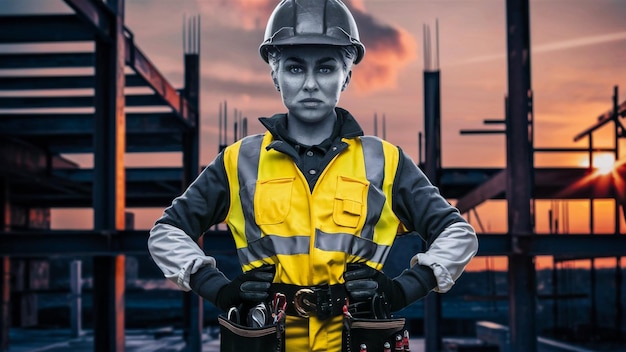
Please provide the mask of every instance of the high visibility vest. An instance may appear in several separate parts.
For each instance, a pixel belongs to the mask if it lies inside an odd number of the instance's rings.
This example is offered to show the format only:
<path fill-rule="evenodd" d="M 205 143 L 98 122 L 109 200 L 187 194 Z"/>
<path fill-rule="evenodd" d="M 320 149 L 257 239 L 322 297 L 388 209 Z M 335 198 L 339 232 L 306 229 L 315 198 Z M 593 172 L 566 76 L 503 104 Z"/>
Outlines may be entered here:
<path fill-rule="evenodd" d="M 244 272 L 267 264 L 276 265 L 275 282 L 305 286 L 342 283 L 346 263 L 361 262 L 380 270 L 385 262 L 401 222 L 392 210 L 392 189 L 399 158 L 399 150 L 391 144 L 373 136 L 365 136 L 342 140 L 349 146 L 336 156 L 322 172 L 312 192 L 305 177 L 289 156 L 274 149 L 265 149 L 274 140 L 270 132 L 249 136 L 226 148 L 224 152 L 224 164 L 230 187 L 230 206 L 226 219 L 235 241 L 238 257 Z"/>

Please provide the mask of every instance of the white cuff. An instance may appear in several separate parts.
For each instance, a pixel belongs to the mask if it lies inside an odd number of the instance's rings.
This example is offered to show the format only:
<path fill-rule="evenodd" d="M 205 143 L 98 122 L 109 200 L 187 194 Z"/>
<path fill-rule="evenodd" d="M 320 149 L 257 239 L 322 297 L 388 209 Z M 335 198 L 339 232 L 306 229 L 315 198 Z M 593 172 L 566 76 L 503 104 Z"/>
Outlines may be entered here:
<path fill-rule="evenodd" d="M 214 258 L 209 256 L 200 257 L 190 261 L 184 265 L 178 273 L 171 275 L 165 275 L 166 278 L 172 281 L 178 285 L 182 290 L 186 291 L 190 291 L 192 289 L 189 285 L 190 275 L 198 271 L 200 268 L 205 266 L 216 267 L 216 262 Z"/>
<path fill-rule="evenodd" d="M 440 293 L 444 293 L 450 290 L 455 283 L 449 271 L 442 265 L 436 262 L 434 258 L 426 253 L 420 253 L 411 258 L 411 268 L 415 265 L 422 265 L 430 267 L 433 271 L 435 277 L 437 281 L 437 286 L 433 290 Z"/>

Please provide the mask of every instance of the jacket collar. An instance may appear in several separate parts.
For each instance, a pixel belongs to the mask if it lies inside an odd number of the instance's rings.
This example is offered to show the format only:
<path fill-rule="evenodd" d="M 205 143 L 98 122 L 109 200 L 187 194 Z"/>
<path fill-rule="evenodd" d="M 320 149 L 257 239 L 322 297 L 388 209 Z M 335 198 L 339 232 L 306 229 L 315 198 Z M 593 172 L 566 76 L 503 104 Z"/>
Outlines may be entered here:
<path fill-rule="evenodd" d="M 364 134 L 362 129 L 356 120 L 347 110 L 337 107 L 335 110 L 337 114 L 337 124 L 335 125 L 335 129 L 331 138 L 355 138 Z M 283 141 L 293 145 L 293 144 L 298 142 L 290 138 L 287 133 L 287 114 L 283 113 L 279 114 L 276 114 L 271 117 L 262 117 L 258 119 L 272 135 L 275 140 Z"/>

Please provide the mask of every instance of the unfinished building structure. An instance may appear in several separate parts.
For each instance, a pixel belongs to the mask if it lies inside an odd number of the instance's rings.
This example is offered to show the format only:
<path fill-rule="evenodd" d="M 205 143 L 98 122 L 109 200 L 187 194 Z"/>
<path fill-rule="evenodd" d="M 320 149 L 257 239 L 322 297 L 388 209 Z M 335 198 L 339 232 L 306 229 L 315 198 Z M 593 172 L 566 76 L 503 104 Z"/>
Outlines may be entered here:
<path fill-rule="evenodd" d="M 36 267 L 48 257 L 81 255 L 93 257 L 94 275 L 93 281 L 94 333 L 94 351 L 124 351 L 125 254 L 146 253 L 147 230 L 133 230 L 126 212 L 127 207 L 165 207 L 199 172 L 199 27 L 195 21 L 189 26 L 184 63 L 185 81 L 182 90 L 173 87 L 134 42 L 131 29 L 124 27 L 124 0 L 63 0 L 73 13 L 60 15 L 3 16 L 0 20 L 0 44 L 85 42 L 94 44 L 91 51 L 56 51 L 6 52 L 0 54 L 0 70 L 31 70 L 35 73 L 0 76 L 0 90 L 15 94 L 0 97 L 0 190 L 2 229 L 0 236 L 0 254 L 2 258 L 2 320 L 0 342 L 5 349 L 8 345 L 9 307 L 31 304 L 37 289 L 36 284 L 25 288 L 19 302 L 11 301 L 11 267 Z M 535 256 L 551 256 L 561 261 L 577 258 L 616 257 L 619 265 L 626 243 L 619 222 L 625 207 L 626 165 L 614 169 L 612 187 L 598 188 L 592 164 L 589 168 L 536 168 L 533 162 L 534 154 L 544 152 L 581 152 L 577 148 L 540 149 L 533 146 L 532 88 L 530 78 L 529 13 L 527 0 L 507 0 L 508 87 L 505 119 L 497 122 L 505 126 L 501 131 L 507 139 L 507 164 L 505 169 L 446 169 L 441 166 L 439 71 L 437 67 L 428 67 L 424 75 L 425 107 L 425 173 L 438 184 L 444 197 L 458 200 L 456 206 L 465 214 L 488 199 L 507 199 L 510 229 L 504 234 L 479 234 L 481 256 L 508 256 L 509 331 L 504 343 L 510 351 L 537 351 L 536 312 Z M 532 203 L 536 199 L 601 199 L 615 200 L 615 236 L 597 236 L 592 233 L 536 235 Z M 51 230 L 49 224 L 50 208 L 92 208 L 94 212 L 94 229 L 89 231 Z M 615 147 L 609 150 L 620 160 L 618 139 L 626 136 L 622 121 L 626 113 L 626 102 L 620 103 L 616 89 L 613 106 L 596 123 L 576 138 L 589 138 L 588 154 L 601 151 L 593 145 L 593 134 L 598 128 L 615 127 Z M 185 337 L 190 351 L 201 351 L 204 305 L 197 296 L 185 295 Z M 425 301 L 426 351 L 442 351 L 441 299 L 433 294 Z M 124 164 L 124 153 L 181 152 L 181 167 L 131 168 Z M 212 251 L 233 251 L 226 230 L 212 234 Z M 93 168 L 82 168 L 63 156 L 74 153 L 93 155 Z M 41 73 L 40 69 L 87 68 L 94 70 L 88 74 Z M 126 112 L 125 107 L 149 107 L 164 106 L 168 112 Z M 621 328 L 623 307 L 619 288 L 616 296 L 617 312 L 615 325 Z M 149 87 L 151 94 L 125 94 L 126 87 Z M 64 89 L 93 89 L 89 93 L 65 94 Z M 20 93 L 31 90 L 61 93 L 32 95 Z M 71 112 L 57 110 L 78 107 L 89 111 Z M 621 287 L 621 268 L 615 278 L 616 287 Z"/>
<path fill-rule="evenodd" d="M 9 311 L 20 306 L 21 302 L 11 302 L 12 267 L 33 259 L 62 255 L 87 255 L 93 257 L 93 306 L 94 350 L 124 351 L 124 329 L 125 253 L 146 252 L 146 231 L 132 231 L 132 219 L 126 212 L 127 207 L 165 207 L 199 173 L 199 18 L 194 18 L 185 25 L 184 87 L 178 90 L 163 76 L 134 40 L 132 31 L 124 25 L 124 0 L 69 0 L 65 2 L 72 13 L 48 15 L 13 15 L 0 17 L 0 44 L 28 44 L 32 50 L 0 52 L 0 70 L 21 72 L 0 77 L 0 90 L 15 94 L 0 97 L 0 189 L 2 229 L 2 318 L 0 327 L 2 351 L 8 347 Z M 50 230 L 50 208 L 93 208 L 93 231 Z M 124 153 L 136 153 L 178 152 L 182 154 L 181 168 L 127 168 Z M 63 156 L 74 153 L 88 154 L 93 158 L 93 167 L 83 168 Z M 26 283 L 19 298 L 32 306 L 37 287 Z M 148 94 L 125 94 L 125 88 L 148 87 Z M 188 298 L 190 309 L 199 311 L 199 299 Z M 92 49 L 73 50 L 78 42 Z M 134 112 L 126 113 L 125 107 L 137 107 Z M 190 339 L 199 339 L 198 332 L 190 334 Z M 153 107 L 163 107 L 155 113 Z"/>

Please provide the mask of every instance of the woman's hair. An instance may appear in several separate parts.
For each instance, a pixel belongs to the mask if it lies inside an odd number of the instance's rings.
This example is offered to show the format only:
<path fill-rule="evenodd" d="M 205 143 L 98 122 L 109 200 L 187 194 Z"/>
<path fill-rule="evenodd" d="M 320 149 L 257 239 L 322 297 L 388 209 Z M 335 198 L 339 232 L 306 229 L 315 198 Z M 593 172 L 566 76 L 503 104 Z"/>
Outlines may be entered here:
<path fill-rule="evenodd" d="M 357 50 L 354 46 L 351 45 L 347 46 L 337 46 L 338 50 L 342 57 L 344 62 L 343 67 L 347 72 L 350 69 L 353 63 L 357 56 Z M 277 71 L 279 63 L 281 57 L 281 53 L 280 46 L 272 46 L 267 49 L 268 59 L 269 64 L 273 71 Z"/>

